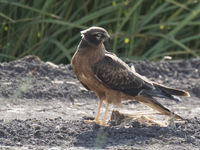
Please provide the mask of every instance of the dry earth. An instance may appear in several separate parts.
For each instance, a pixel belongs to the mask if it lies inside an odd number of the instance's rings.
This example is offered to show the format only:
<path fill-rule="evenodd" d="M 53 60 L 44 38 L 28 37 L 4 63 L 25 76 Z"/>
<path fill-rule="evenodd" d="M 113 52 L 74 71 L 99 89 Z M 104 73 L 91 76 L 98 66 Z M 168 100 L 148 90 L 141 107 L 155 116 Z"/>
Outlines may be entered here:
<path fill-rule="evenodd" d="M 177 113 L 188 120 L 184 123 L 180 123 L 174 122 L 169 118 L 160 115 L 151 109 L 133 101 L 124 101 L 123 106 L 118 108 L 114 107 L 109 109 L 119 110 L 122 113 L 153 117 L 159 121 L 170 124 L 166 127 L 161 127 L 157 125 L 145 125 L 133 120 L 128 119 L 118 120 L 112 120 L 109 127 L 104 128 L 94 124 L 85 124 L 84 119 L 92 119 L 95 115 L 98 103 L 97 98 L 93 92 L 89 92 L 79 83 L 74 74 L 70 65 L 57 65 L 47 62 L 42 62 L 37 57 L 29 56 L 19 60 L 7 63 L 0 63 L 0 149 L 49 149 L 53 150 L 66 149 L 119 149 L 174 150 L 190 149 L 192 150 L 199 149 L 200 145 L 200 59 L 155 62 L 143 61 L 126 61 L 130 65 L 134 65 L 136 70 L 141 74 L 151 79 L 172 87 L 177 87 L 190 91 L 191 97 L 183 97 L 180 103 L 164 99 L 159 99 L 159 101 L 171 110 Z"/>

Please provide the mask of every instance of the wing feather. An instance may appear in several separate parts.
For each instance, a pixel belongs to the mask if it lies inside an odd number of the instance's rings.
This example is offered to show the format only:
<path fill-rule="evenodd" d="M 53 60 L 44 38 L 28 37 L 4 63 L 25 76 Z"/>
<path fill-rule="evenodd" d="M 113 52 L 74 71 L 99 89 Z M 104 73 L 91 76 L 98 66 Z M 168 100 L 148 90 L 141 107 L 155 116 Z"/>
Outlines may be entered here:
<path fill-rule="evenodd" d="M 114 90 L 118 90 L 130 95 L 135 96 L 139 94 L 142 90 L 148 90 L 153 89 L 153 85 L 149 82 L 143 79 L 144 78 L 132 70 L 131 69 L 131 68 L 115 55 L 110 54 L 112 53 L 107 53 L 104 58 L 98 61 L 92 68 L 93 71 L 97 78 L 106 86 Z"/>

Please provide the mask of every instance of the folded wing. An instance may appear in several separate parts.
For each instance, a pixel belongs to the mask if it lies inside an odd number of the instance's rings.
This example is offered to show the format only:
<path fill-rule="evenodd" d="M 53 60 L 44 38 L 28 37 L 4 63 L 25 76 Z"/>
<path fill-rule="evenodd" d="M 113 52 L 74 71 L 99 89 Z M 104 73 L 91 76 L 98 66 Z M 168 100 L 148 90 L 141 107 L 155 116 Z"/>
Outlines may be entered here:
<path fill-rule="evenodd" d="M 92 68 L 94 73 L 99 80 L 106 86 L 114 90 L 117 90 L 123 92 L 132 96 L 136 96 L 143 90 L 150 90 L 154 88 L 154 87 L 151 82 L 149 82 L 142 78 L 142 76 L 141 76 L 135 72 L 135 74 L 130 68 L 130 67 L 117 57 L 114 55 L 107 53 L 104 58 L 98 61 Z"/>

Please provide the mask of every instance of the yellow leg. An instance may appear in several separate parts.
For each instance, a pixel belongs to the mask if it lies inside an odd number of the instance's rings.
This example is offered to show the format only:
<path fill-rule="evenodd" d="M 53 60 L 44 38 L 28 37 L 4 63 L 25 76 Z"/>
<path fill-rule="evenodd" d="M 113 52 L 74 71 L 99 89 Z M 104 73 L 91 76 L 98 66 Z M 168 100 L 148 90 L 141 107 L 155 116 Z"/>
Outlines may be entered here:
<path fill-rule="evenodd" d="M 106 115 L 107 117 L 109 103 L 107 101 L 106 106 L 103 118 L 102 124 L 103 126 L 107 126 L 106 121 Z"/>
<path fill-rule="evenodd" d="M 96 116 L 94 120 L 85 120 L 86 123 L 94 123 L 95 122 L 100 125 L 101 124 L 99 120 L 99 116 L 100 110 L 102 106 L 103 102 L 103 99 L 101 99 L 99 103 Z"/>
<path fill-rule="evenodd" d="M 99 116 L 100 110 L 102 106 L 103 102 L 103 99 L 101 99 L 99 105 L 98 106 L 97 113 L 95 119 L 95 120 L 98 124 L 99 120 Z"/>

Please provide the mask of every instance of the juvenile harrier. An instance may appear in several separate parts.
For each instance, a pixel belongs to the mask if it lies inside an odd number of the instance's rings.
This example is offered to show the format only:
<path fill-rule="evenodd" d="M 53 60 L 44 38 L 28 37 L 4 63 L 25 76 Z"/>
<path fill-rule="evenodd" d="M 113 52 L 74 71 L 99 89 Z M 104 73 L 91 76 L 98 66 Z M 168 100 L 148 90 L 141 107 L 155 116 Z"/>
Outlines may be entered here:
<path fill-rule="evenodd" d="M 177 101 L 180 99 L 175 96 L 189 96 L 189 93 L 183 90 L 171 88 L 165 86 L 151 81 L 140 75 L 132 69 L 125 63 L 113 53 L 106 51 L 103 43 L 110 38 L 109 34 L 104 28 L 98 27 L 92 27 L 85 30 L 81 31 L 82 38 L 74 55 L 71 62 L 74 71 L 78 79 L 83 85 L 86 89 L 94 91 L 100 100 L 96 116 L 94 121 L 98 124 L 102 125 L 106 125 L 106 117 L 108 109 L 109 104 L 120 104 L 122 100 L 129 99 L 138 101 L 160 112 L 161 113 L 169 116 L 173 114 L 175 119 L 183 119 L 179 115 L 172 113 L 166 108 L 159 103 L 154 97 L 158 97 L 165 98 Z M 103 101 L 106 103 L 106 107 L 102 121 L 99 121 L 99 114 Z"/>

